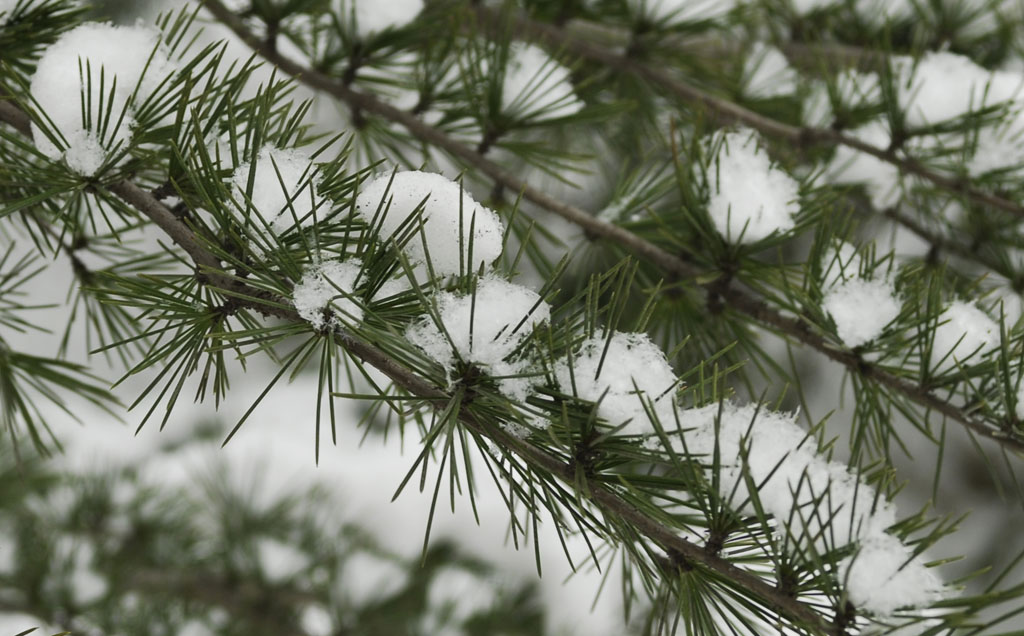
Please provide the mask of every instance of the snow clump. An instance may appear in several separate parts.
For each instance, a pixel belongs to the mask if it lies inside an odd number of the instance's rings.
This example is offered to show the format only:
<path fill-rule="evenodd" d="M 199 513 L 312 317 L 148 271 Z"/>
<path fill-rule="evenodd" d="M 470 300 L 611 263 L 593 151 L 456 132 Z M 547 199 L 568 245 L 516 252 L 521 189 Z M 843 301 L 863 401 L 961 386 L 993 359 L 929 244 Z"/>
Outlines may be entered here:
<path fill-rule="evenodd" d="M 887 325 L 897 318 L 903 306 L 896 294 L 894 284 L 886 277 L 860 276 L 862 259 L 857 254 L 854 247 L 844 242 L 831 255 L 826 255 L 823 307 L 835 323 L 839 337 L 850 348 L 858 347 L 878 337 Z"/>
<path fill-rule="evenodd" d="M 964 363 L 973 358 L 972 362 L 977 362 L 978 358 L 998 348 L 1000 341 L 1000 326 L 975 305 L 961 301 L 954 301 L 948 305 L 940 315 L 933 336 L 930 362 L 933 369 L 940 374 L 955 369 L 958 363 Z"/>
<path fill-rule="evenodd" d="M 377 223 L 381 238 L 388 239 L 409 225 L 408 220 L 414 213 L 421 211 L 423 238 L 415 232 L 402 248 L 413 264 L 426 264 L 428 253 L 434 273 L 441 276 L 461 274 L 460 260 L 472 272 L 498 259 L 502 251 L 504 227 L 497 215 L 491 210 L 479 204 L 456 183 L 438 174 L 416 171 L 404 171 L 389 175 L 383 175 L 364 185 L 356 201 L 356 213 L 368 224 Z M 469 263 L 470 233 L 471 225 L 473 229 L 472 242 L 473 263 Z"/>
<path fill-rule="evenodd" d="M 533 44 L 515 44 L 510 49 L 510 56 L 502 87 L 502 104 L 504 112 L 526 119 L 539 116 L 545 119 L 552 119 L 570 116 L 583 109 L 583 103 L 574 95 L 569 70 L 549 56 L 544 50 Z"/>
<path fill-rule="evenodd" d="M 680 411 L 680 424 L 687 453 L 706 456 L 704 461 L 711 466 L 716 452 L 720 466 L 720 492 L 730 496 L 745 514 L 756 514 L 746 476 L 757 486 L 757 496 L 764 511 L 774 516 L 785 541 L 805 546 L 812 545 L 820 552 L 858 543 L 858 551 L 841 562 L 838 574 L 855 606 L 885 618 L 900 607 L 921 607 L 941 598 L 945 587 L 938 577 L 912 549 L 885 531 L 896 522 L 896 509 L 839 462 L 828 461 L 818 454 L 814 442 L 791 415 L 760 410 L 754 405 L 739 406 L 729 402 Z"/>
<path fill-rule="evenodd" d="M 351 258 L 345 261 L 330 260 L 308 266 L 304 269 L 303 277 L 293 290 L 293 304 L 300 317 L 311 323 L 315 329 L 319 330 L 330 324 L 337 324 L 339 316 L 347 323 L 359 323 L 364 316 L 363 308 L 353 297 L 355 285 L 362 269 L 359 259 Z M 328 306 L 333 306 L 334 314 L 329 323 L 324 313 Z"/>
<path fill-rule="evenodd" d="M 109 158 L 109 152 L 129 144 L 136 124 L 135 109 L 155 93 L 163 80 L 175 70 L 161 44 L 161 34 L 156 30 L 141 26 L 115 26 L 103 23 L 85 23 L 64 34 L 44 52 L 32 78 L 30 91 L 40 110 L 48 116 L 62 147 L 58 147 L 34 122 L 32 132 L 37 149 L 52 160 L 64 159 L 70 169 L 84 176 L 95 175 Z M 109 121 L 109 130 L 99 131 L 103 121 Z M 100 90 L 101 71 L 104 79 L 102 94 Z M 81 96 L 86 100 L 87 108 L 83 110 Z"/>
<path fill-rule="evenodd" d="M 232 181 L 240 209 L 236 214 L 240 222 L 245 222 L 245 210 L 251 201 L 253 211 L 263 223 L 255 223 L 260 230 L 265 223 L 275 233 L 282 234 L 297 223 L 299 227 L 307 227 L 314 222 L 314 212 L 324 206 L 324 200 L 317 192 L 314 183 L 315 169 L 308 157 L 296 150 L 282 149 L 267 145 L 261 149 L 254 164 L 248 161 L 237 167 L 232 176 Z M 247 189 L 252 178 L 252 192 Z"/>
<path fill-rule="evenodd" d="M 365 40 L 378 33 L 403 26 L 414 20 L 423 9 L 424 5 L 423 0 L 389 0 L 385 1 L 375 0 L 334 0 L 334 13 L 342 18 L 343 23 L 351 24 L 357 36 Z"/>
<path fill-rule="evenodd" d="M 451 373 L 457 370 L 458 360 L 474 364 L 496 378 L 499 389 L 505 394 L 516 399 L 525 400 L 532 385 L 528 377 L 508 377 L 528 373 L 527 361 L 514 355 L 536 326 L 548 320 L 550 316 L 550 307 L 535 291 L 493 276 L 484 276 L 478 280 L 475 294 L 459 294 L 443 292 L 436 296 L 438 313 L 443 331 L 429 315 L 412 324 L 406 331 L 406 338 L 448 371 L 451 380 Z"/>
<path fill-rule="evenodd" d="M 718 232 L 730 242 L 754 243 L 778 232 L 784 232 L 794 227 L 794 218 L 800 209 L 799 196 L 799 184 L 783 170 L 773 165 L 766 152 L 759 148 L 757 133 L 748 128 L 731 132 L 719 133 L 708 144 L 717 151 L 707 170 L 706 179 L 710 194 L 708 212 Z"/>
<path fill-rule="evenodd" d="M 1024 87 L 1024 78 L 1018 73 L 991 71 L 979 66 L 967 57 L 949 52 L 928 52 L 915 63 L 911 58 L 898 58 L 895 62 L 897 74 L 897 99 L 906 116 L 907 124 L 913 127 L 934 124 L 961 116 L 986 107 L 1016 100 Z"/>
<path fill-rule="evenodd" d="M 614 426 L 629 422 L 620 432 L 625 435 L 650 434 L 656 432 L 645 409 L 645 404 L 653 408 L 664 428 L 675 428 L 673 390 L 677 383 L 677 377 L 661 349 L 644 333 L 614 332 L 610 338 L 598 336 L 585 340 L 571 358 L 556 365 L 555 378 L 562 392 L 598 404 L 598 414 Z"/>

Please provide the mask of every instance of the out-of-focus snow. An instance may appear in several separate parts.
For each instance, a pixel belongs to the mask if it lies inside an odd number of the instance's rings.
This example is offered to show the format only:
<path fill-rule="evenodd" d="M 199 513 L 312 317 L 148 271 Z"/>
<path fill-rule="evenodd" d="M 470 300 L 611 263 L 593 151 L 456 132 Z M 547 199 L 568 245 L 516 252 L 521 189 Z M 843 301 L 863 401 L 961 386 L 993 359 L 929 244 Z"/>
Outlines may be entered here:
<path fill-rule="evenodd" d="M 339 16 L 344 24 L 350 24 L 359 37 L 365 39 L 384 31 L 404 26 L 416 18 L 423 9 L 424 5 L 423 0 L 334 0 L 332 7 L 335 15 Z"/>
<path fill-rule="evenodd" d="M 317 484 L 329 485 L 337 506 L 331 513 L 336 523 L 355 522 L 395 555 L 411 561 L 419 558 L 433 490 L 406 489 L 394 503 L 391 498 L 419 449 L 397 435 L 363 439 L 363 431 L 353 424 L 359 419 L 356 402 L 337 400 L 339 421 L 337 446 L 321 446 L 319 466 L 314 461 L 314 430 L 316 379 L 276 388 L 229 443 L 221 449 L 219 439 L 175 444 L 193 437 L 189 424 L 210 415 L 210 407 L 181 402 L 174 423 L 161 433 L 156 426 L 144 428 L 138 436 L 133 435 L 134 427 L 118 424 L 102 413 L 84 408 L 81 413 L 88 426 L 56 422 L 56 432 L 68 452 L 54 459 L 53 467 L 87 472 L 137 464 L 142 482 L 169 487 L 195 488 L 196 479 L 221 467 L 232 486 L 253 495 L 256 506 L 269 506 L 273 501 Z M 435 515 L 431 532 L 432 542 L 452 541 L 471 556 L 493 564 L 518 582 L 534 581 L 540 588 L 538 598 L 545 604 L 549 631 L 600 636 L 622 634 L 622 601 L 617 591 L 620 571 L 612 566 L 599 603 L 590 607 L 604 575 L 582 568 L 573 575 L 550 520 L 540 524 L 540 551 L 544 566 L 544 578 L 536 577 L 531 543 L 515 550 L 507 534 L 508 512 L 501 493 L 480 464 L 482 458 L 475 450 L 470 453 L 478 476 L 476 502 L 479 524 L 466 497 L 457 498 L 453 514 L 446 499 Z M 368 585 L 355 596 L 366 599 L 379 598 L 395 585 L 389 579 L 394 570 L 373 559 L 348 561 L 342 574 L 350 581 L 341 590 L 359 580 Z M 238 418 L 263 387 L 239 384 L 222 410 L 227 422 Z M 302 555 L 273 554 L 274 572 L 284 572 L 302 567 Z M 579 563 L 589 552 L 583 539 L 568 536 L 568 547 Z M 327 617 L 321 613 L 308 619 L 316 623 Z M 39 624 L 36 619 L 20 629 Z"/>
<path fill-rule="evenodd" d="M 553 59 L 540 47 L 530 44 L 514 44 L 509 51 L 509 58 L 502 87 L 503 112 L 525 119 L 536 117 L 551 119 L 570 116 L 583 109 L 583 103 L 575 96 L 568 69 Z"/>
<path fill-rule="evenodd" d="M 959 301 L 949 303 L 939 316 L 937 325 L 934 331 L 930 362 L 931 367 L 937 372 L 942 373 L 955 369 L 959 363 L 977 364 L 987 353 L 993 352 L 999 345 L 1000 339 L 999 325 L 983 311 L 973 304 Z"/>

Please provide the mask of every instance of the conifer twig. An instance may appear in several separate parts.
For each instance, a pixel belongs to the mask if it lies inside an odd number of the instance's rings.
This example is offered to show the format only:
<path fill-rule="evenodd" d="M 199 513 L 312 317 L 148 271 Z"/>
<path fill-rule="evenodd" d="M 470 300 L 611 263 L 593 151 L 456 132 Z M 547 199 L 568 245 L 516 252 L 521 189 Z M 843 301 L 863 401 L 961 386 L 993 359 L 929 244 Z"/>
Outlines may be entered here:
<path fill-rule="evenodd" d="M 895 148 L 881 148 L 834 129 L 790 125 L 753 111 L 726 99 L 715 96 L 659 68 L 646 64 L 607 48 L 598 47 L 571 35 L 558 27 L 530 19 L 521 13 L 511 16 L 511 29 L 521 37 L 527 36 L 538 40 L 553 48 L 561 49 L 616 70 L 645 79 L 685 102 L 704 107 L 713 119 L 724 124 L 741 123 L 757 130 L 766 136 L 783 139 L 799 148 L 823 144 L 845 146 L 895 166 L 902 172 L 919 177 L 944 190 L 962 195 L 977 203 L 999 209 L 1024 218 L 1024 205 L 973 186 L 967 179 L 945 174 L 928 167 L 915 158 L 900 155 Z M 478 7 L 475 14 L 485 27 L 495 29 L 504 17 L 492 9 Z"/>
<path fill-rule="evenodd" d="M 480 153 L 409 113 L 352 88 L 340 80 L 299 64 L 283 55 L 247 28 L 242 20 L 217 0 L 205 0 L 204 5 L 211 13 L 257 53 L 282 71 L 308 86 L 334 96 L 354 109 L 375 114 L 403 126 L 415 137 L 442 149 L 477 169 L 496 183 L 576 225 L 591 235 L 609 240 L 662 270 L 670 281 L 698 278 L 708 272 L 617 225 L 605 222 L 577 207 L 563 202 L 531 186 Z M 789 317 L 752 295 L 733 286 L 723 287 L 712 282 L 703 284 L 704 292 L 718 294 L 732 308 L 766 327 L 811 347 L 849 370 L 903 395 L 920 406 L 956 421 L 973 433 L 992 440 L 1009 450 L 1024 454 L 1024 438 L 1004 429 L 993 427 L 934 394 L 925 387 L 884 370 L 852 352 L 835 348 L 801 316 Z M 790 127 L 754 114 L 768 126 Z"/>
<path fill-rule="evenodd" d="M 681 536 L 675 531 L 640 510 L 614 489 L 586 476 L 580 477 L 571 464 L 562 461 L 544 450 L 514 438 L 496 425 L 479 421 L 468 409 L 460 409 L 459 419 L 471 429 L 509 449 L 531 466 L 555 477 L 573 487 L 580 487 L 580 496 L 588 499 L 605 513 L 620 518 L 670 554 L 680 555 L 688 563 L 717 573 L 800 627 L 831 636 L 842 636 L 846 631 L 828 625 L 819 613 L 810 606 L 794 598 L 757 575 L 746 571 Z M 149 219 L 185 251 L 197 266 L 197 279 L 205 284 L 232 293 L 238 305 L 261 313 L 296 322 L 303 320 L 293 308 L 280 308 L 291 303 L 286 299 L 268 298 L 267 294 L 223 273 L 218 259 L 186 225 L 150 193 L 126 179 L 103 187 Z M 428 399 L 427 403 L 436 407 L 441 397 L 447 402 L 451 396 L 397 362 L 384 351 L 355 337 L 344 329 L 335 328 L 331 334 L 347 352 L 382 372 L 409 394 Z M 31 138 L 31 128 L 21 125 L 28 121 L 26 113 L 12 103 L 0 101 L 0 119 Z M 265 305 L 257 299 L 264 299 L 278 307 Z"/>

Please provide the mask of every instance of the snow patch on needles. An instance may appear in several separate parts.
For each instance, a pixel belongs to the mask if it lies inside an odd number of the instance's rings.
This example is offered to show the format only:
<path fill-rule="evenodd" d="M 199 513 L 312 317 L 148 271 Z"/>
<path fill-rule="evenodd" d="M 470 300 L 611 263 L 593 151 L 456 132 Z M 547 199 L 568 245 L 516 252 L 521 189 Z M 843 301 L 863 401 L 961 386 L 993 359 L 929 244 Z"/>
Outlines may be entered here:
<path fill-rule="evenodd" d="M 364 185 L 356 201 L 356 213 L 368 224 L 377 223 L 379 234 L 384 239 L 391 238 L 408 224 L 411 216 L 421 210 L 423 239 L 417 232 L 402 248 L 413 264 L 426 264 L 428 252 L 434 272 L 441 276 L 461 274 L 460 260 L 471 272 L 491 263 L 501 255 L 504 227 L 497 215 L 491 210 L 479 204 L 456 183 L 438 174 L 416 171 L 405 171 L 381 176 Z M 471 225 L 472 229 L 472 264 L 469 256 Z"/>
<path fill-rule="evenodd" d="M 756 494 L 765 512 L 774 516 L 779 525 L 777 531 L 789 545 L 813 546 L 821 552 L 858 544 L 858 551 L 841 562 L 838 574 L 856 607 L 885 618 L 901 607 L 921 607 L 941 598 L 944 590 L 942 582 L 909 547 L 885 531 L 896 522 L 896 509 L 840 463 L 828 461 L 817 453 L 816 444 L 796 422 L 792 415 L 760 410 L 755 406 L 727 403 L 679 411 L 687 453 L 703 455 L 705 464 L 713 466 L 716 450 L 720 467 L 720 492 L 729 497 L 746 514 L 756 513 L 745 475 L 757 486 Z"/>
<path fill-rule="evenodd" d="M 598 414 L 614 427 L 630 421 L 620 432 L 625 435 L 653 434 L 655 430 L 645 409 L 645 404 L 653 408 L 664 428 L 675 428 L 673 389 L 677 383 L 677 377 L 661 349 L 644 333 L 613 332 L 610 339 L 599 336 L 585 340 L 570 360 L 561 361 L 554 369 L 556 380 L 562 392 L 598 404 Z"/>
<path fill-rule="evenodd" d="M 958 363 L 978 362 L 981 357 L 998 348 L 1000 343 L 1000 330 L 999 325 L 975 305 L 961 301 L 954 301 L 948 305 L 940 315 L 934 332 L 930 362 L 932 369 L 941 374 L 955 369 Z"/>
<path fill-rule="evenodd" d="M 253 221 L 260 231 L 265 224 L 276 234 L 282 234 L 294 225 L 305 228 L 314 222 L 314 210 L 319 211 L 324 205 L 324 199 L 317 194 L 313 181 L 317 171 L 309 159 L 300 151 L 266 146 L 259 151 L 255 164 L 248 162 L 241 164 L 231 176 L 239 208 L 235 213 L 241 223 L 245 223 L 247 203 L 252 203 L 252 212 L 263 222 Z M 253 190 L 248 191 L 251 177 Z"/>
<path fill-rule="evenodd" d="M 709 146 L 715 154 L 707 169 L 706 178 L 709 193 L 708 212 L 718 232 L 731 242 L 754 243 L 778 232 L 784 232 L 794 227 L 794 218 L 800 209 L 798 183 L 784 171 L 773 165 L 766 152 L 759 148 L 757 133 L 748 128 L 735 131 L 716 134 L 709 142 Z"/>
<path fill-rule="evenodd" d="M 828 291 L 823 300 L 823 305 L 835 323 L 839 337 L 850 348 L 859 347 L 877 338 L 887 326 L 899 315 L 902 305 L 895 293 L 894 285 L 889 280 L 877 280 L 855 279 L 844 283 Z"/>
<path fill-rule="evenodd" d="M 864 183 L 874 208 L 881 210 L 895 205 L 902 198 L 901 177 L 898 167 L 872 156 L 846 146 L 838 146 L 826 172 L 827 179 L 835 183 Z M 879 148 L 888 148 L 891 142 L 891 136 L 887 122 L 880 118 L 848 132 L 851 137 Z"/>
<path fill-rule="evenodd" d="M 860 276 L 862 261 L 852 245 L 843 242 L 837 249 L 826 255 L 823 269 L 825 277 L 823 307 L 835 323 L 839 337 L 850 348 L 859 347 L 877 338 L 882 332 L 900 313 L 902 304 L 897 295 L 893 283 L 886 277 L 874 279 Z"/>
<path fill-rule="evenodd" d="M 365 40 L 378 33 L 403 26 L 415 19 L 424 7 L 423 0 L 334 0 L 334 14 L 342 17 L 343 22 L 350 24 L 359 38 Z"/>
<path fill-rule="evenodd" d="M 910 126 L 925 126 L 952 119 L 983 108 L 1015 100 L 1019 97 L 1024 86 L 1024 78 L 1018 73 L 990 71 L 976 64 L 967 57 L 949 52 L 929 52 L 915 62 L 909 58 L 897 58 L 894 62 L 897 73 L 897 98 Z"/>
<path fill-rule="evenodd" d="M 892 535 L 882 533 L 862 540 L 858 552 L 840 562 L 840 571 L 844 573 L 846 591 L 856 607 L 868 609 L 880 617 L 889 617 L 900 607 L 922 607 L 942 598 L 943 584 L 933 570 L 925 567 L 921 559 L 913 556 L 912 550 Z"/>
<path fill-rule="evenodd" d="M 355 284 L 362 270 L 362 264 L 358 259 L 352 258 L 346 261 L 330 260 L 308 266 L 304 269 L 303 277 L 293 290 L 293 299 L 294 307 L 301 317 L 309 322 L 318 330 L 338 322 L 339 317 L 346 323 L 359 323 L 364 315 L 363 308 L 353 297 Z M 331 305 L 335 313 L 328 322 L 325 311 Z"/>
<path fill-rule="evenodd" d="M 550 307 L 535 291 L 493 276 L 484 276 L 478 280 L 475 294 L 458 294 L 443 292 L 437 295 L 437 309 L 443 331 L 430 316 L 425 316 L 407 329 L 406 338 L 448 371 L 450 380 L 458 362 L 472 363 L 496 378 L 499 389 L 505 394 L 516 399 L 525 400 L 532 384 L 528 377 L 506 377 L 528 373 L 527 362 L 514 354 L 536 326 L 548 320 L 550 316 Z"/>
<path fill-rule="evenodd" d="M 571 116 L 583 109 L 583 103 L 575 96 L 570 79 L 570 71 L 552 58 L 540 47 L 530 44 L 515 44 L 510 47 L 510 55 L 502 88 L 502 104 L 504 112 L 526 119 L 536 118 L 551 119 Z"/>
<path fill-rule="evenodd" d="M 52 160 L 64 159 L 70 169 L 84 176 L 95 175 L 107 160 L 110 151 L 127 145 L 131 140 L 136 108 L 154 94 L 163 80 L 175 70 L 160 44 L 160 32 L 141 26 L 117 26 L 101 23 L 86 23 L 62 35 L 41 57 L 31 82 L 30 91 L 40 110 L 49 116 L 55 135 L 63 138 L 60 148 L 33 122 L 33 136 L 37 149 Z"/>
<path fill-rule="evenodd" d="M 745 79 L 745 87 L 744 92 L 747 96 L 762 99 L 790 96 L 796 92 L 798 78 L 798 74 L 790 65 L 787 59 L 777 48 L 757 41 L 751 49 L 744 64 L 743 75 Z"/>

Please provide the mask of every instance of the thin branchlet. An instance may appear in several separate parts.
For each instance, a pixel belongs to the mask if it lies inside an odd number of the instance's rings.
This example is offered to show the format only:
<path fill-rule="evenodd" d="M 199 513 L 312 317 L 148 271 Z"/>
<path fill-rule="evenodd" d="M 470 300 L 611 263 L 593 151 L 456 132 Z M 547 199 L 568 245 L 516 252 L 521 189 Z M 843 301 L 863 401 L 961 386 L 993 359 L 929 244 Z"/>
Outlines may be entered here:
<path fill-rule="evenodd" d="M 443 149 L 509 190 L 520 193 L 523 198 L 575 224 L 586 233 L 615 243 L 658 268 L 670 282 L 699 278 L 707 273 L 696 265 L 673 254 L 622 227 L 603 221 L 587 211 L 559 200 L 532 186 L 480 153 L 406 111 L 396 108 L 367 93 L 359 91 L 328 75 L 303 66 L 279 53 L 267 50 L 259 38 L 247 28 L 242 20 L 217 0 L 207 0 L 205 7 L 262 57 L 302 83 L 331 95 L 355 109 L 371 113 L 401 125 L 420 140 Z M 720 298 L 728 307 L 767 328 L 790 337 L 877 384 L 902 395 L 924 408 L 938 413 L 960 424 L 974 434 L 990 439 L 1015 452 L 1024 452 L 1024 438 L 983 421 L 911 380 L 899 377 L 877 366 L 865 367 L 855 353 L 834 347 L 801 317 L 789 317 L 747 292 L 731 286 Z M 887 153 L 858 140 L 830 132 L 824 137 L 819 137 L 820 130 L 799 128 L 780 123 L 683 85 L 680 90 L 691 98 L 716 108 L 729 121 L 741 121 L 770 135 L 789 139 L 823 141 L 842 139 L 844 144 L 882 159 Z M 599 59 L 612 58 L 619 64 L 621 57 L 605 50 Z M 538 23 L 538 28 L 547 33 L 554 28 Z M 480 8 L 480 16 L 492 16 L 488 9 Z"/>

